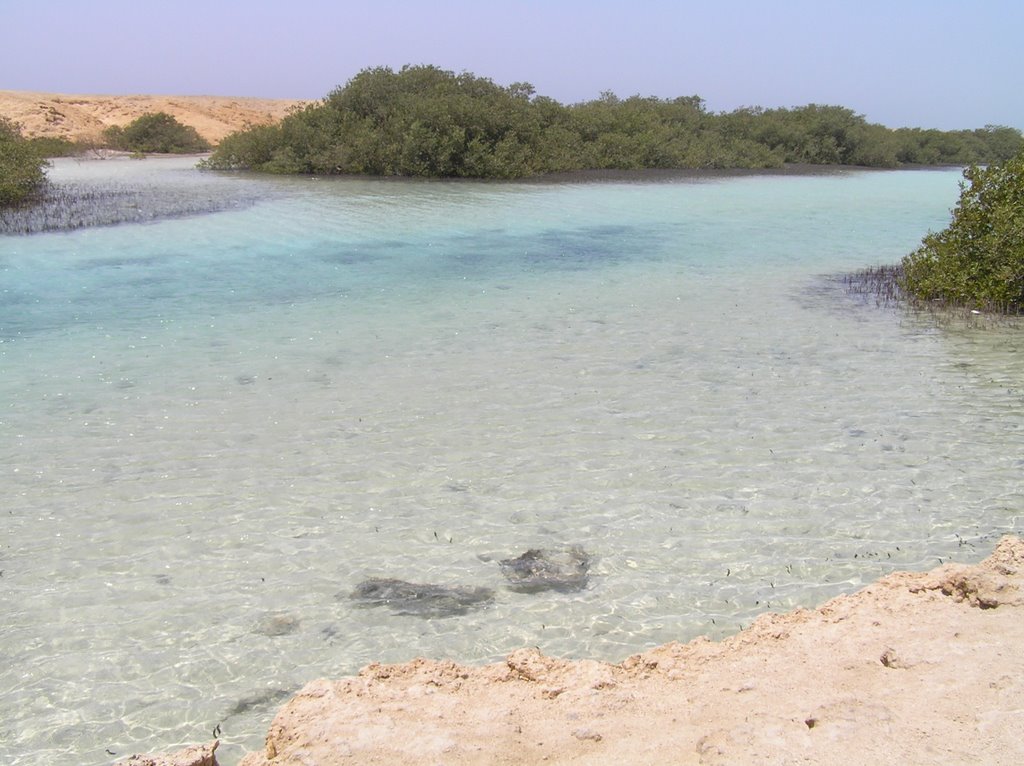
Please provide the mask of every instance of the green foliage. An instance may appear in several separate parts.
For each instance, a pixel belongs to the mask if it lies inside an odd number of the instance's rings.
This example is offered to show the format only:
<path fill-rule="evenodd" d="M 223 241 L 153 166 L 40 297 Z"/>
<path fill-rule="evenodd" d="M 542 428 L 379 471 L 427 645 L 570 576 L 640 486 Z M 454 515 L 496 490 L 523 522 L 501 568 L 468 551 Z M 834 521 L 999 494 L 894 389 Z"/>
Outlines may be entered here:
<path fill-rule="evenodd" d="M 27 140 L 39 156 L 50 158 L 74 156 L 83 153 L 87 147 L 65 138 L 46 136 L 38 136 Z"/>
<path fill-rule="evenodd" d="M 567 106 L 536 94 L 529 83 L 514 83 L 506 88 L 468 73 L 457 74 L 430 66 L 406 66 L 397 72 L 384 67 L 365 70 L 321 101 L 289 115 L 278 126 L 249 128 L 225 139 L 204 166 L 216 169 L 245 169 L 283 173 L 512 178 L 579 169 L 712 168 L 768 168 L 790 163 L 861 165 L 890 168 L 902 163 L 951 163 L 990 162 L 1013 155 L 1024 143 L 1019 130 L 989 126 L 977 132 L 892 131 L 840 106 L 810 105 L 793 109 L 742 109 L 726 114 L 708 114 L 699 95 L 667 99 L 635 96 L 623 100 L 608 91 L 595 100 Z"/>
<path fill-rule="evenodd" d="M 6 118 L 0 117 L 0 207 L 13 206 L 29 200 L 41 191 L 46 182 L 44 169 L 47 164 L 45 159 L 20 132 L 18 126 Z"/>
<path fill-rule="evenodd" d="M 950 224 L 945 230 L 925 236 L 921 247 L 903 260 L 903 289 L 920 300 L 942 302 L 946 304 L 1015 313 L 1024 312 L 1024 149 L 1014 157 L 1004 163 L 987 167 L 972 166 L 963 173 L 967 183 L 961 183 L 961 194 Z"/>
<path fill-rule="evenodd" d="M 110 147 L 125 151 L 144 153 L 191 153 L 208 151 L 211 147 L 209 143 L 203 139 L 193 127 L 181 124 L 172 115 L 162 112 L 144 114 L 126 126 L 113 126 L 105 130 L 103 136 Z"/>
<path fill-rule="evenodd" d="M 918 128 L 906 128 L 895 131 L 897 150 L 897 159 L 901 164 L 954 165 L 997 163 L 1009 161 L 1024 145 L 1020 131 L 1010 127 L 989 125 L 982 129 L 954 131 L 923 130 Z"/>
<path fill-rule="evenodd" d="M 524 82 L 503 88 L 486 79 L 467 74 L 456 75 L 431 66 L 405 67 L 397 73 L 387 68 L 367 69 L 320 102 L 288 115 L 277 127 L 255 127 L 227 137 L 205 165 L 219 169 L 246 168 L 270 172 L 325 174 L 339 173 L 442 177 L 516 177 L 540 171 L 535 158 L 539 143 L 539 122 L 529 100 L 534 89 Z"/>
<path fill-rule="evenodd" d="M 878 167 L 891 167 L 897 164 L 895 144 L 887 128 L 867 123 L 863 117 L 844 107 L 811 104 L 793 109 L 763 110 L 759 108 L 741 109 L 721 117 L 728 135 L 740 136 L 765 147 L 784 163 L 831 165 L 860 165 Z"/>

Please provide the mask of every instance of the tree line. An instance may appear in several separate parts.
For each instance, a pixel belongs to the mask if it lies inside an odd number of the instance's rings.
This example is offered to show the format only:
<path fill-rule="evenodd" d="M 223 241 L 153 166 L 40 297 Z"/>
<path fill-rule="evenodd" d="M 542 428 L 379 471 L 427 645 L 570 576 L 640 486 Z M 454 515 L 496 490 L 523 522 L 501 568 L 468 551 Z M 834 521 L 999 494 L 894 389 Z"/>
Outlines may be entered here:
<path fill-rule="evenodd" d="M 711 113 L 697 95 L 669 99 L 635 96 L 623 99 L 607 91 L 594 100 L 567 106 L 536 93 L 528 82 L 504 87 L 470 73 L 458 74 L 432 66 L 406 66 L 398 71 L 385 67 L 366 69 L 319 101 L 294 112 L 275 125 L 254 126 L 225 137 L 204 166 L 215 169 L 245 169 L 275 173 L 448 177 L 515 178 L 583 169 L 774 168 L 790 163 L 895 167 L 911 164 L 945 165 L 1002 162 L 1014 156 L 1024 143 L 1020 130 L 990 125 L 974 130 L 891 129 L 870 122 L 846 107 L 813 104 L 790 109 L 743 108 L 727 113 Z"/>

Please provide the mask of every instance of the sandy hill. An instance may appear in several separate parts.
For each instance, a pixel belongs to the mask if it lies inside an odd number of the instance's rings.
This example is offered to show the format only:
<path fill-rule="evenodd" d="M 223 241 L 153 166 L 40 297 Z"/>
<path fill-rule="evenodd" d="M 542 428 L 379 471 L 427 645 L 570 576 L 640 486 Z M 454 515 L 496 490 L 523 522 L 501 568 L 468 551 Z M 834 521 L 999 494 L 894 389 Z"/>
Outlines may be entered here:
<path fill-rule="evenodd" d="M 291 109 L 304 103 L 300 101 L 216 96 L 90 95 L 76 95 L 0 90 L 0 115 L 20 124 L 24 135 L 31 137 L 42 136 L 88 141 L 98 139 L 105 128 L 115 125 L 124 126 L 145 113 L 165 111 L 182 123 L 193 127 L 208 141 L 216 143 L 230 133 L 253 124 L 265 124 L 281 119 Z"/>

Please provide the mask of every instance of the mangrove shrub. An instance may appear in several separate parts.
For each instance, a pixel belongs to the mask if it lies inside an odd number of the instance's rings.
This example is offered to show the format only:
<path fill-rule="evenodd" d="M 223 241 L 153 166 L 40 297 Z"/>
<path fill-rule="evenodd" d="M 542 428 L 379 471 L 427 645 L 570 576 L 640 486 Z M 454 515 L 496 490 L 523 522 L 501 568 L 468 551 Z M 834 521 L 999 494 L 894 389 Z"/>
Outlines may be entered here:
<path fill-rule="evenodd" d="M 210 144 L 198 134 L 195 128 L 182 124 L 172 116 L 164 112 L 146 113 L 125 126 L 112 126 L 104 131 L 103 138 L 111 148 L 140 153 L 169 153 L 174 154 L 204 152 L 211 148 Z"/>
<path fill-rule="evenodd" d="M 21 133 L 17 125 L 6 118 L 0 117 L 0 207 L 12 206 L 31 199 L 42 189 L 46 181 L 44 169 L 47 164 L 45 159 Z"/>
<path fill-rule="evenodd" d="M 936 301 L 951 305 L 1016 313 L 1024 312 L 1024 149 L 1007 162 L 986 167 L 972 166 L 965 170 L 959 200 L 953 212 L 950 225 L 942 231 L 925 236 L 921 247 L 903 259 L 903 288 L 911 295 L 921 300 Z"/>
<path fill-rule="evenodd" d="M 439 177 L 515 177 L 539 172 L 543 112 L 531 105 L 532 86 L 518 83 L 506 88 L 470 74 L 455 74 L 430 66 L 405 67 L 398 72 L 383 67 L 365 70 L 321 101 L 289 115 L 277 126 L 255 126 L 224 139 L 206 165 L 221 169 L 243 168 L 280 173 L 393 175 Z"/>
<path fill-rule="evenodd" d="M 591 101 L 566 106 L 537 94 L 527 82 L 504 87 L 469 73 L 457 74 L 431 66 L 406 66 L 397 72 L 385 67 L 364 70 L 324 99 L 290 115 L 277 125 L 248 128 L 224 139 L 205 166 L 216 169 L 245 169 L 282 173 L 398 175 L 405 176 L 511 178 L 582 169 L 768 168 L 790 163 L 858 165 L 889 167 L 910 163 L 949 163 L 994 162 L 1014 154 L 1024 143 L 1018 130 L 991 126 L 979 131 L 895 131 L 866 121 L 863 116 L 843 107 L 813 104 L 792 109 L 745 108 L 722 114 L 708 113 L 699 95 L 666 99 L 636 96 L 623 99 L 608 91 Z"/>

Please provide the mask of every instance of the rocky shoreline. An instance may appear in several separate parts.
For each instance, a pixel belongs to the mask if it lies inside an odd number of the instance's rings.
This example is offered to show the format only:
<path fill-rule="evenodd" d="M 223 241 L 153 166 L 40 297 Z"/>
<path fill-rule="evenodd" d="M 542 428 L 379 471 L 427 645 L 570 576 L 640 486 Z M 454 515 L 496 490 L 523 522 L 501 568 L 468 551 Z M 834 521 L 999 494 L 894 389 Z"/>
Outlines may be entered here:
<path fill-rule="evenodd" d="M 1024 760 L 1024 540 L 1009 536 L 979 565 L 946 564 L 928 573 L 894 573 L 851 595 L 838 597 L 816 609 L 764 615 L 739 634 L 717 643 L 704 639 L 658 647 L 615 664 L 550 658 L 533 649 L 519 649 L 502 662 L 473 668 L 448 661 L 419 659 L 400 665 L 371 664 L 352 679 L 311 681 L 279 711 L 268 732 L 264 751 L 246 754 L 240 766 L 333 765 L 345 763 L 430 764 L 554 763 L 679 764 L 792 763 L 1013 764 Z M 169 756 L 136 756 L 121 763 L 133 766 L 214 766 L 215 742 Z"/>

